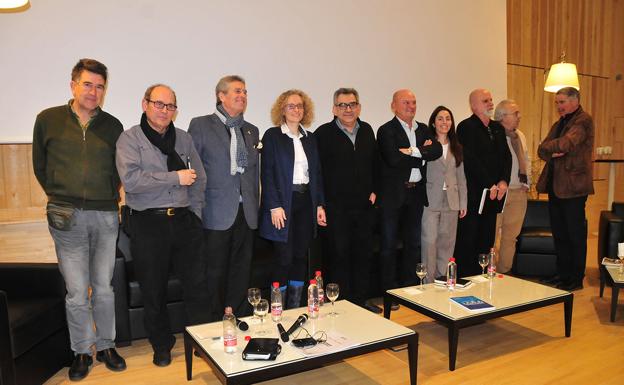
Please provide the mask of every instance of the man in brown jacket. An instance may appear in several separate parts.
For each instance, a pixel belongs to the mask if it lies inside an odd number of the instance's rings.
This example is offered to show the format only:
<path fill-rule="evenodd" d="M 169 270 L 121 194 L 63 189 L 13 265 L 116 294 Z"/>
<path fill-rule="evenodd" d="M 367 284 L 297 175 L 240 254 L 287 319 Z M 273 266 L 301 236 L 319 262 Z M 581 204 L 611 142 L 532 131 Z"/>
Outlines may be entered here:
<path fill-rule="evenodd" d="M 558 276 L 552 278 L 549 282 L 564 290 L 573 290 L 582 289 L 586 263 L 587 231 L 585 213 L 585 203 L 588 195 L 594 193 L 592 178 L 592 158 L 594 138 L 594 125 L 592 117 L 581 108 L 579 91 L 569 86 L 556 92 L 555 103 L 561 118 L 551 128 L 547 136 L 538 148 L 538 156 L 547 162 L 536 186 L 539 193 L 548 193 L 550 221 L 557 254 L 557 264 Z"/>

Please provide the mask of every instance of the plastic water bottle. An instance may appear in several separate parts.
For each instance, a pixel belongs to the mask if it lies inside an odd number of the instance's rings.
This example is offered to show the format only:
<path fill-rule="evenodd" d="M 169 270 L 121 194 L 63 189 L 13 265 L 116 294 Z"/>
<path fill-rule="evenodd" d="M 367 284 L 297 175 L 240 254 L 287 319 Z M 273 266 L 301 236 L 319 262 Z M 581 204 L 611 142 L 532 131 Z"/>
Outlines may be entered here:
<path fill-rule="evenodd" d="M 455 258 L 451 257 L 447 266 L 447 286 L 450 291 L 454 290 L 455 288 L 457 277 L 457 266 L 455 262 Z"/>
<path fill-rule="evenodd" d="M 279 286 L 279 282 L 273 282 L 272 286 L 271 295 L 271 317 L 274 322 L 280 322 L 282 317 L 282 312 L 283 308 L 281 292 Z"/>
<path fill-rule="evenodd" d="M 223 319 L 223 336 L 224 352 L 231 354 L 237 352 L 237 337 L 236 322 L 236 318 L 233 313 L 232 308 L 228 306 L 225 309 L 225 313 Z"/>
<path fill-rule="evenodd" d="M 312 279 L 308 288 L 308 314 L 310 318 L 314 319 L 318 318 L 319 314 L 319 292 L 316 281 L 315 279 Z"/>
<path fill-rule="evenodd" d="M 324 288 L 323 279 L 321 275 L 321 271 L 319 270 L 315 272 L 315 279 L 317 283 L 318 290 L 319 296 L 319 306 L 323 306 L 324 302 Z"/>
<path fill-rule="evenodd" d="M 497 258 L 496 252 L 494 248 L 491 248 L 489 253 L 488 256 L 488 277 L 493 279 L 496 275 L 496 256 Z"/>

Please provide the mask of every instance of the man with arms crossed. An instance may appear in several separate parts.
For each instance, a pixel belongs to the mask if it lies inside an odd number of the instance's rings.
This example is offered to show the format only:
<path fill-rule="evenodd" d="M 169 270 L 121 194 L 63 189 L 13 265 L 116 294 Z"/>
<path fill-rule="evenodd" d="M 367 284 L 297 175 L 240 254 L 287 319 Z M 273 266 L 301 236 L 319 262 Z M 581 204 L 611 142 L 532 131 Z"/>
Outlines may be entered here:
<path fill-rule="evenodd" d="M 357 90 L 350 88 L 341 88 L 334 92 L 333 103 L 334 120 L 320 126 L 314 133 L 317 139 L 321 163 L 326 205 L 327 224 L 325 241 L 327 254 L 326 282 L 337 282 L 341 289 L 341 296 L 375 313 L 382 313 L 378 306 L 366 303 L 372 264 L 372 244 L 374 219 L 375 187 L 379 159 L 374 133 L 370 125 L 359 119 L 361 107 Z"/>
<path fill-rule="evenodd" d="M 547 162 L 538 180 L 537 189 L 539 193 L 548 193 L 548 201 L 551 226 L 557 254 L 557 267 L 558 275 L 549 281 L 564 290 L 575 290 L 582 289 L 586 263 L 587 243 L 587 229 L 585 213 L 585 205 L 588 195 L 593 193 L 592 157 L 594 140 L 594 125 L 592 117 L 580 107 L 580 94 L 575 88 L 567 87 L 558 91 L 555 96 L 555 104 L 561 117 L 551 128 L 549 132 L 538 148 L 538 156 Z"/>
<path fill-rule="evenodd" d="M 421 260 L 420 242 L 421 238 L 421 222 L 424 204 L 426 203 L 426 162 L 439 158 L 442 154 L 442 146 L 431 135 L 426 125 L 415 120 L 416 108 L 416 98 L 413 92 L 407 89 L 402 89 L 394 92 L 391 107 L 395 117 L 380 127 L 377 138 L 381 160 L 380 165 L 380 178 L 378 200 L 381 217 L 381 244 L 380 257 L 381 285 L 383 290 L 412 285 L 418 282 L 415 272 L 417 263 Z M 402 257 L 398 258 L 397 246 L 400 232 L 403 244 Z M 400 277 L 397 277 L 397 264 L 400 260 Z M 392 304 L 392 310 L 398 310 L 398 304 Z"/>
<path fill-rule="evenodd" d="M 115 144 L 123 129 L 118 119 L 100 109 L 106 89 L 107 79 L 107 68 L 101 63 L 92 59 L 81 59 L 72 70 L 70 85 L 73 97 L 68 104 L 43 110 L 37 117 L 34 128 L 33 141 L 33 166 L 36 177 L 48 197 L 47 214 L 50 232 L 55 244 L 59 268 L 67 285 L 66 310 L 72 350 L 76 353 L 68 374 L 71 381 L 77 381 L 86 377 L 92 364 L 92 346 L 95 345 L 97 360 L 105 363 L 110 370 L 121 371 L 126 368 L 126 362 L 115 350 L 115 320 L 114 295 L 111 283 L 114 266 L 118 228 L 118 197 L 119 179 L 115 164 Z"/>
<path fill-rule="evenodd" d="M 247 90 L 243 77 L 232 75 L 221 78 L 216 87 L 216 110 L 214 114 L 198 117 L 191 120 L 188 132 L 192 137 L 207 175 L 207 187 L 203 192 L 205 199 L 205 206 L 202 212 L 205 246 L 204 259 L 208 265 L 209 283 L 209 291 L 212 296 L 210 307 L 211 319 L 215 321 L 222 317 L 224 306 L 232 306 L 234 314 L 242 315 L 248 312 L 246 292 L 249 286 L 251 263 L 253 248 L 253 229 L 257 229 L 259 202 L 259 172 L 258 155 L 259 131 L 257 127 L 244 120 L 243 114 L 247 105 Z"/>

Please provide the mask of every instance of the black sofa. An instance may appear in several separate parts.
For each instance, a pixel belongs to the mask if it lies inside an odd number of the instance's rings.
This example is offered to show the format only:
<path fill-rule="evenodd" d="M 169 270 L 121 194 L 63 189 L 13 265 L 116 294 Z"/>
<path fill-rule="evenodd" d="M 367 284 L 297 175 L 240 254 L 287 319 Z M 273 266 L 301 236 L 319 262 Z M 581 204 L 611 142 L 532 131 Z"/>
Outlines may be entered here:
<path fill-rule="evenodd" d="M 141 292 L 134 273 L 134 267 L 130 250 L 130 240 L 120 228 L 118 241 L 117 254 L 113 279 L 113 285 L 115 293 L 116 328 L 116 346 L 129 346 L 133 340 L 148 337 L 144 325 L 144 310 Z M 258 287 L 263 289 L 262 298 L 268 298 L 273 258 L 272 243 L 259 237 L 256 232 L 254 243 L 254 252 L 252 263 L 251 287 Z M 182 285 L 176 276 L 172 275 L 168 282 L 168 288 L 167 307 L 173 333 L 182 332 L 186 323 L 186 318 L 184 309 Z"/>
<path fill-rule="evenodd" d="M 544 200 L 537 200 L 529 199 L 527 203 L 527 209 L 521 231 L 517 239 L 516 249 L 516 253 L 512 269 L 512 273 L 523 276 L 531 276 L 546 277 L 555 275 L 557 272 L 555 247 L 550 224 L 548 205 L 548 201 Z"/>
<path fill-rule="evenodd" d="M 42 384 L 64 366 L 69 366 L 72 359 L 65 312 L 65 284 L 56 264 L 0 263 L 0 385 L 17 385 Z"/>
<path fill-rule="evenodd" d="M 624 202 L 613 202 L 612 207 L 610 211 L 601 211 L 599 221 L 598 245 L 597 250 L 597 260 L 600 271 L 600 297 L 602 297 L 607 280 L 606 277 L 606 272 L 600 261 L 605 257 L 616 258 L 618 250 L 618 243 L 624 242 Z"/>

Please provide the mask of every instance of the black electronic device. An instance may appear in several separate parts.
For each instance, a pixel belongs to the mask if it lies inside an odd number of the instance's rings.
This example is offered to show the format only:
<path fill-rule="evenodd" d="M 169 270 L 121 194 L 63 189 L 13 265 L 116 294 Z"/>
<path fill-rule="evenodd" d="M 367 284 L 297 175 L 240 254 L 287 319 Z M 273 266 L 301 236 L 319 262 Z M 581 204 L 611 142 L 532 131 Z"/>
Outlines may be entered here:
<path fill-rule="evenodd" d="M 308 347 L 310 346 L 314 346 L 318 343 L 317 342 L 314 338 L 308 337 L 309 338 L 293 339 L 292 342 L 293 346 L 300 348 Z"/>
<path fill-rule="evenodd" d="M 283 342 L 288 342 L 289 340 L 289 336 L 288 334 L 281 323 L 278 323 L 277 326 L 279 334 Z"/>
<path fill-rule="evenodd" d="M 285 332 L 280 331 L 280 336 L 283 342 L 287 342 L 289 340 L 289 336 L 293 333 L 302 325 L 308 320 L 308 315 L 304 313 L 300 315 L 290 328 Z M 278 327 L 279 329 L 279 324 Z"/>
<path fill-rule="evenodd" d="M 241 320 L 237 318 L 236 320 L 236 324 L 238 328 L 242 331 L 247 331 L 249 328 L 248 324 L 246 322 Z"/>

